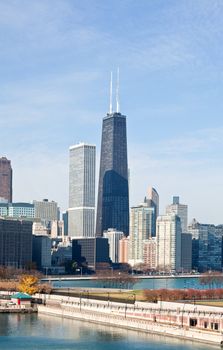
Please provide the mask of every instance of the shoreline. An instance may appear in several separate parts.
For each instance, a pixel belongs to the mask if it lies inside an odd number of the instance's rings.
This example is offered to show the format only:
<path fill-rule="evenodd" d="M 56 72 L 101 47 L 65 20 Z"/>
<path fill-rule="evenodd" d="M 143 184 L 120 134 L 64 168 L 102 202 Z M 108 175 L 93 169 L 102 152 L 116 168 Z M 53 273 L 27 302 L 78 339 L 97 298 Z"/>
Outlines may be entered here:
<path fill-rule="evenodd" d="M 220 346 L 223 347 L 223 325 L 222 316 L 223 308 L 216 309 L 212 307 L 181 303 L 176 303 L 160 301 L 156 304 L 152 303 L 142 303 L 138 302 L 133 305 L 128 305 L 125 303 L 119 303 L 107 301 L 97 301 L 92 299 L 72 297 L 45 295 L 40 295 L 45 305 L 38 305 L 38 313 L 43 314 L 74 319 L 123 328 L 149 333 L 166 336 L 203 343 Z M 208 323 L 208 329 L 205 323 Z"/>
<path fill-rule="evenodd" d="M 60 281 L 81 281 L 88 280 L 101 281 L 102 279 L 102 278 L 98 277 L 86 276 L 69 276 L 59 276 L 61 277 L 55 276 L 49 276 L 41 279 L 41 281 L 45 282 Z M 163 275 L 158 276 L 142 275 L 129 275 L 132 277 L 136 279 L 176 279 L 195 278 L 200 278 L 201 275 L 176 275 L 178 276 L 167 275 L 163 276 Z M 104 280 L 112 278 L 112 275 L 111 277 L 107 277 L 103 278 L 103 279 Z"/>

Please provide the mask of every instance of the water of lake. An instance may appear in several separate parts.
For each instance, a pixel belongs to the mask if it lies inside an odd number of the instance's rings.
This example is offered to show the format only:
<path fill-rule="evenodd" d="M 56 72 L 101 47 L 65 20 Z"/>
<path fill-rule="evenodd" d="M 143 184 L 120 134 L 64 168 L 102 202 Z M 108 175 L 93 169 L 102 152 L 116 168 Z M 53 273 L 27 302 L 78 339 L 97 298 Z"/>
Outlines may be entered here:
<path fill-rule="evenodd" d="M 201 285 L 199 277 L 194 277 L 176 278 L 161 278 L 139 279 L 137 283 L 133 285 L 132 289 L 159 289 L 163 288 L 176 289 L 185 289 L 192 288 L 197 289 L 210 288 L 210 285 Z M 52 282 L 54 287 L 66 287 L 68 288 L 73 287 L 94 288 L 113 287 L 104 281 L 99 281 L 94 279 L 92 280 L 72 280 L 74 281 L 69 280 L 63 281 L 64 280 L 56 281 Z M 213 287 L 222 287 L 223 289 L 223 284 Z M 117 288 L 117 286 L 114 287 Z"/>
<path fill-rule="evenodd" d="M 155 335 L 146 334 L 139 332 L 116 328 L 108 326 L 102 326 L 91 323 L 73 320 L 50 316 L 33 314 L 29 315 L 9 314 L 0 314 L 0 349 L 5 350 L 75 350 L 73 349 L 82 350 L 146 350 L 204 350 L 217 349 L 213 347 L 193 342 L 177 340 L 173 338 L 164 337 Z"/>

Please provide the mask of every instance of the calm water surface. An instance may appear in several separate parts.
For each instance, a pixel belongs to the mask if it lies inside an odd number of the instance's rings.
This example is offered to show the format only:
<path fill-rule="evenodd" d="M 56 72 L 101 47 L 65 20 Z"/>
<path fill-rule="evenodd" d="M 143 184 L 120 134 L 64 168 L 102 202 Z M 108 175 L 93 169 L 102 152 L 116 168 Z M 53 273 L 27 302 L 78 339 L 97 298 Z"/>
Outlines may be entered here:
<path fill-rule="evenodd" d="M 144 350 L 200 350 L 217 349 L 217 347 L 207 346 L 202 344 L 185 341 L 177 340 L 170 338 L 157 336 L 105 326 L 97 325 L 90 323 L 42 315 L 12 315 L 0 314 L 0 349 L 5 350 L 15 350 L 19 349 L 28 350 L 72 350 L 76 349 L 81 350 Z"/>
<path fill-rule="evenodd" d="M 201 289 L 213 287 L 223 287 L 223 284 L 215 285 L 212 286 L 208 285 L 204 285 L 200 284 L 199 278 L 195 277 L 176 278 L 161 278 L 139 279 L 137 283 L 131 289 L 158 289 L 162 288 L 179 289 L 186 289 L 188 288 Z M 67 281 L 60 280 L 58 281 L 53 281 L 52 284 L 56 287 L 79 287 L 88 288 L 93 287 L 94 288 L 101 287 L 99 288 L 108 287 L 112 287 L 112 285 L 106 285 L 106 282 L 99 281 L 95 280 L 77 280 L 71 281 L 67 280 Z M 118 286 L 114 286 L 117 288 Z"/>

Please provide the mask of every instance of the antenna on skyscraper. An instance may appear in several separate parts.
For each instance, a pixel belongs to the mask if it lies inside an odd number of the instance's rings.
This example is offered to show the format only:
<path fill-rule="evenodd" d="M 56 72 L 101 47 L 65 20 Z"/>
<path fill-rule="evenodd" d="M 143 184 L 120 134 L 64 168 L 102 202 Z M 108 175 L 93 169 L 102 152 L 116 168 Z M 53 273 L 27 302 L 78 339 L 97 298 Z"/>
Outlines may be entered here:
<path fill-rule="evenodd" d="M 112 93 L 112 87 L 113 89 L 112 84 L 112 71 L 111 73 L 110 88 L 110 103 L 109 114 L 112 114 L 113 113 L 112 106 L 112 96 L 113 98 Z"/>
<path fill-rule="evenodd" d="M 118 113 L 120 112 L 120 108 L 119 93 L 119 68 L 118 66 L 117 73 L 117 79 L 116 94 L 116 112 Z"/>

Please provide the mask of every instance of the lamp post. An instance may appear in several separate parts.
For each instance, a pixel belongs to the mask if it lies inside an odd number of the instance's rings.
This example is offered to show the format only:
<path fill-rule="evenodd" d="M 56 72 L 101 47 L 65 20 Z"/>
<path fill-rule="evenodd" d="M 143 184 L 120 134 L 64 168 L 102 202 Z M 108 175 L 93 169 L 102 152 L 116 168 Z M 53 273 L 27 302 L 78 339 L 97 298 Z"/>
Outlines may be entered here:
<path fill-rule="evenodd" d="M 182 309 L 182 313 L 181 324 L 181 328 L 183 328 L 184 324 L 184 316 L 185 306 L 185 302 Z"/>
<path fill-rule="evenodd" d="M 125 317 L 126 319 L 127 307 L 127 302 L 125 305 Z"/>
<path fill-rule="evenodd" d="M 134 313 L 135 311 L 135 304 L 136 298 L 136 294 L 134 292 L 133 296 L 134 306 Z"/>
<path fill-rule="evenodd" d="M 80 293 L 80 312 L 81 310 L 81 303 L 82 299 L 81 301 L 82 294 L 81 296 L 81 290 Z"/>

